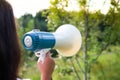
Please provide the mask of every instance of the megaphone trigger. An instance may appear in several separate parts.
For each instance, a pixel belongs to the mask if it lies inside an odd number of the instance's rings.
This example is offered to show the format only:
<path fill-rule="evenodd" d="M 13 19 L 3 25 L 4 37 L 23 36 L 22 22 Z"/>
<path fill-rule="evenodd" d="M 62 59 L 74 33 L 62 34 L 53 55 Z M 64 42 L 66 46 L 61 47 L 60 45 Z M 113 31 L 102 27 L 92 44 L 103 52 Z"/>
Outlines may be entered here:
<path fill-rule="evenodd" d="M 34 51 L 35 54 L 38 58 L 39 56 L 38 62 L 39 62 L 43 63 L 45 59 L 46 55 L 50 50 L 50 48 L 46 49 L 43 49 Z"/>

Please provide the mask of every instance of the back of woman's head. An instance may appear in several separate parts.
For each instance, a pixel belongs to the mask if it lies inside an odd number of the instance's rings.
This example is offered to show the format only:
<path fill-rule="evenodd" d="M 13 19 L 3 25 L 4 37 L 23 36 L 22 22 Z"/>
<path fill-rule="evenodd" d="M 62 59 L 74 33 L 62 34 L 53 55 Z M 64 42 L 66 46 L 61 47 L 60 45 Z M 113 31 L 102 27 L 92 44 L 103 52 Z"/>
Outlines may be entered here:
<path fill-rule="evenodd" d="M 0 0 L 0 66 L 1 64 L 0 69 L 0 80 L 16 80 L 17 75 L 18 71 L 18 67 L 20 62 L 20 47 L 18 41 L 17 35 L 15 22 L 12 8 L 10 4 L 6 1 L 4 0 Z"/>

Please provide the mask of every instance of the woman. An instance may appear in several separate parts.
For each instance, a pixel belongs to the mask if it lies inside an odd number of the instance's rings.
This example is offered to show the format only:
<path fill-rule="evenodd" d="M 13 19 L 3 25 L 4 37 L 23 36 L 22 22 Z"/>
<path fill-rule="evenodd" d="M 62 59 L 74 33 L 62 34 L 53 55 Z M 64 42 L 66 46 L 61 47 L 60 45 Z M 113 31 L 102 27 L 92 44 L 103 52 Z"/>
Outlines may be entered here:
<path fill-rule="evenodd" d="M 0 0 L 0 65 L 1 63 L 0 70 L 0 80 L 16 80 L 18 76 L 19 67 L 21 56 L 20 46 L 19 43 L 17 35 L 15 21 L 13 11 L 11 5 L 5 0 Z M 53 59 L 49 57 L 49 51 L 48 53 L 44 63 L 43 64 L 38 61 L 38 67 L 40 71 L 41 75 L 41 80 L 51 80 L 51 77 L 53 72 L 54 66 L 55 64 Z"/>

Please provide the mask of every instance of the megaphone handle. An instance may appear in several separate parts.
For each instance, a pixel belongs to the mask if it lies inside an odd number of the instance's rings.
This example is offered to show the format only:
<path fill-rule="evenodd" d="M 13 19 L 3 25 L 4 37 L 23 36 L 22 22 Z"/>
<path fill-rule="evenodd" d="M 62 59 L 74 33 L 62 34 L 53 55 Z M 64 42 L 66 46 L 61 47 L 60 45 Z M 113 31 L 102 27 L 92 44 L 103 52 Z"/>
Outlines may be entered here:
<path fill-rule="evenodd" d="M 43 63 L 47 53 L 48 52 L 50 51 L 50 48 L 46 49 L 43 49 L 35 51 L 35 55 L 40 58 L 37 60 L 41 62 L 42 63 Z"/>

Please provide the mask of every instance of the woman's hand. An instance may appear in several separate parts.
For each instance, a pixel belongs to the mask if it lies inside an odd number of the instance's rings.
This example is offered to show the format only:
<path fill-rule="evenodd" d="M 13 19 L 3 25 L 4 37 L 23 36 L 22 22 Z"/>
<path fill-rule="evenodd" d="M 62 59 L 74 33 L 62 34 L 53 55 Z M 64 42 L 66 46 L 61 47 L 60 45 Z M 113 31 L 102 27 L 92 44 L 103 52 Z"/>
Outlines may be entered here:
<path fill-rule="evenodd" d="M 41 76 L 41 80 L 51 80 L 53 71 L 54 71 L 55 63 L 53 59 L 51 58 L 50 53 L 49 51 L 46 55 L 45 59 L 43 63 L 38 60 L 38 64 L 37 62 L 38 66 L 39 70 L 40 70 Z"/>

